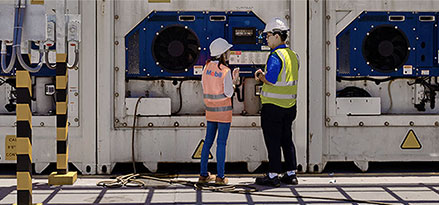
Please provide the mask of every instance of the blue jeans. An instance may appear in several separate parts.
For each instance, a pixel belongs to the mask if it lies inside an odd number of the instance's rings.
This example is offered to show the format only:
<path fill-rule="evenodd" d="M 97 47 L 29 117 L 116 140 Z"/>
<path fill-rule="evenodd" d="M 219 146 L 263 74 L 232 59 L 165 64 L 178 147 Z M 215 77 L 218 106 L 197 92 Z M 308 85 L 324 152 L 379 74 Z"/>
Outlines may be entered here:
<path fill-rule="evenodd" d="M 207 121 L 207 127 L 205 141 L 202 149 L 201 158 L 201 165 L 200 176 L 208 176 L 207 167 L 210 149 L 214 141 L 217 129 L 218 129 L 217 150 L 216 149 L 217 167 L 217 176 L 223 178 L 224 176 L 224 170 L 226 150 L 226 144 L 231 124 L 232 123 L 227 123 L 215 122 Z"/>

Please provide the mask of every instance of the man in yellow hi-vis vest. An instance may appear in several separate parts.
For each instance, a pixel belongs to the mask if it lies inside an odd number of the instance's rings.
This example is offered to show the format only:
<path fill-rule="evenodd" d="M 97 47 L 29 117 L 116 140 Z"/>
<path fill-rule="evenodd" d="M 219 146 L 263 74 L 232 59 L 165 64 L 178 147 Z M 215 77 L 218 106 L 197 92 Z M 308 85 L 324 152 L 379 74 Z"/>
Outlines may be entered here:
<path fill-rule="evenodd" d="M 275 18 L 267 24 L 264 33 L 267 34 L 266 39 L 269 47 L 272 49 L 264 71 L 260 69 L 255 72 L 255 79 L 264 83 L 262 88 L 261 97 L 262 106 L 261 115 L 261 125 L 268 154 L 269 164 L 269 170 L 266 176 L 256 178 L 256 184 L 273 186 L 278 187 L 281 183 L 290 184 L 299 184 L 296 175 L 297 163 L 295 149 L 292 139 L 292 123 L 296 117 L 296 103 L 298 75 L 299 59 L 295 52 L 286 46 L 285 42 L 288 36 L 288 28 L 284 22 L 279 18 Z M 283 152 L 286 164 L 286 171 L 280 179 L 278 175 L 282 172 L 281 167 L 281 147 Z"/>

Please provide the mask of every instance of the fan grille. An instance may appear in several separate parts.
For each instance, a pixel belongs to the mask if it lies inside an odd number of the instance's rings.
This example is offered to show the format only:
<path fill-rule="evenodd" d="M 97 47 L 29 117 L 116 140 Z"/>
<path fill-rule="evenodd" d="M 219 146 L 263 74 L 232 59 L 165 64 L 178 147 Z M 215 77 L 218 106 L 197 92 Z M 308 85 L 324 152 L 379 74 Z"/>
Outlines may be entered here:
<path fill-rule="evenodd" d="M 160 67 L 169 72 L 176 73 L 186 72 L 190 68 L 195 64 L 199 56 L 200 50 L 199 52 L 200 43 L 198 38 L 196 34 L 189 28 L 185 27 L 181 25 L 173 25 L 165 28 L 158 33 L 155 37 L 152 44 L 152 51 L 153 57 L 156 62 Z"/>
<path fill-rule="evenodd" d="M 370 66 L 374 69 L 380 72 L 387 73 L 394 72 L 398 70 L 407 60 L 409 55 L 409 42 L 405 34 L 400 30 L 396 27 L 392 25 L 382 25 L 378 26 L 371 30 L 364 40 L 362 46 L 363 52 L 363 56 Z"/>

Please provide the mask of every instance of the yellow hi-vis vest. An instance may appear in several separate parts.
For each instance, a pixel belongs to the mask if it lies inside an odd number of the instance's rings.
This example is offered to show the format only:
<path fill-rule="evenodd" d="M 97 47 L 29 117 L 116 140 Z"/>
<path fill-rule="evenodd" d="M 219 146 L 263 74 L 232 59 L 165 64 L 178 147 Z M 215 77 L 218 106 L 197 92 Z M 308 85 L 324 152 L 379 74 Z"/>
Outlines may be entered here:
<path fill-rule="evenodd" d="M 288 108 L 293 107 L 296 103 L 297 92 L 298 72 L 298 60 L 296 55 L 291 49 L 287 48 L 279 48 L 272 52 L 271 55 L 278 55 L 282 62 L 282 67 L 275 84 L 271 85 L 264 83 L 262 87 L 261 98 L 262 104 L 273 104 L 284 108 Z M 265 73 L 267 70 L 267 66 L 265 66 Z"/>

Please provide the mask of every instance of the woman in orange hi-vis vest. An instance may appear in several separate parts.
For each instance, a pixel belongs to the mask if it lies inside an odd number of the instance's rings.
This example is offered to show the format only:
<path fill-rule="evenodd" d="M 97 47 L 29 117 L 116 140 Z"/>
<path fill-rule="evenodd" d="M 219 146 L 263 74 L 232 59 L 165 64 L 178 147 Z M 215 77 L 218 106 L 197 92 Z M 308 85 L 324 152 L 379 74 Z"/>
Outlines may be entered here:
<path fill-rule="evenodd" d="M 206 108 L 207 131 L 206 129 L 205 143 L 202 147 L 199 183 L 205 183 L 215 180 L 215 183 L 220 185 L 227 184 L 228 180 L 224 175 L 225 156 L 226 150 L 226 145 L 232 118 L 232 103 L 231 98 L 234 92 L 233 82 L 237 81 L 239 73 L 239 68 L 235 69 L 232 76 L 230 68 L 227 67 L 227 61 L 230 55 L 229 49 L 233 46 L 220 37 L 211 42 L 210 47 L 209 47 L 212 59 L 208 60 L 204 68 L 202 76 L 202 81 L 204 101 Z M 212 146 L 217 130 L 218 130 L 217 148 L 216 152 L 217 164 L 217 176 L 211 175 L 207 170 L 208 159 L 211 146 Z"/>

